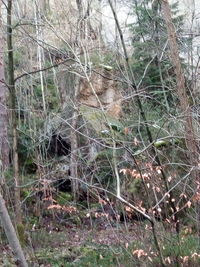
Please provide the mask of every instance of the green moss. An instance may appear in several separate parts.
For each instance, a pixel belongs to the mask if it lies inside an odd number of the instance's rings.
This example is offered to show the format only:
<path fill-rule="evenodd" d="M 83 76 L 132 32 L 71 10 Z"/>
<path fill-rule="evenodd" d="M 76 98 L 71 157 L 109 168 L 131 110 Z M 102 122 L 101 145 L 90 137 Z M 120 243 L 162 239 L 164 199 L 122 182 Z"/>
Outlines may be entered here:
<path fill-rule="evenodd" d="M 21 245 L 23 246 L 27 245 L 26 244 L 27 239 L 25 233 L 25 228 L 23 224 L 17 224 L 16 228 L 17 230 L 18 237 Z"/>
<path fill-rule="evenodd" d="M 126 267 L 131 266 L 135 266 L 132 258 L 128 254 L 127 252 L 120 247 L 119 248 L 115 247 L 111 250 L 109 246 L 98 245 L 92 244 L 86 244 L 82 247 L 78 246 L 77 247 L 55 250 L 45 249 L 40 251 L 37 255 L 38 260 L 41 264 L 45 264 L 49 263 L 53 266 L 60 266 L 73 267 L 77 266 L 86 267 L 94 267 L 99 266 L 104 267 L 113 266 L 117 266 L 122 264 Z"/>
<path fill-rule="evenodd" d="M 163 140 L 156 140 L 158 141 L 154 142 L 154 146 L 157 148 L 165 147 L 169 145 L 170 144 L 169 141 Z"/>
<path fill-rule="evenodd" d="M 56 197 L 56 200 L 59 205 L 65 205 L 70 201 L 72 201 L 72 195 L 68 193 L 64 192 L 59 192 Z"/>
<path fill-rule="evenodd" d="M 141 190 L 142 184 L 142 180 L 139 178 L 137 178 L 132 181 L 134 182 L 132 182 L 127 190 L 128 192 L 132 194 L 135 193 L 139 193 Z"/>
<path fill-rule="evenodd" d="M 195 253 L 199 253 L 200 250 L 199 245 L 198 237 L 192 236 L 194 235 L 190 235 L 188 236 L 184 236 L 179 239 L 176 237 L 170 237 L 170 242 L 166 242 L 164 245 L 163 255 L 166 257 L 171 256 L 177 257 L 178 256 L 183 256 L 181 257 L 187 256 L 191 256 Z"/>

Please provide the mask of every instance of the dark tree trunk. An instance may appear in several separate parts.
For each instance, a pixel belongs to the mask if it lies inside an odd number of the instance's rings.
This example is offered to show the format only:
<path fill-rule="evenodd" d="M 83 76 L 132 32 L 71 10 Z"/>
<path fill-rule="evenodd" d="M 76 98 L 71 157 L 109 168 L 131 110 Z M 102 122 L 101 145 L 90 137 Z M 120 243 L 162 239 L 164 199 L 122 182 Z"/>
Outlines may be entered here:
<path fill-rule="evenodd" d="M 3 35 L 0 35 L 0 155 L 1 167 L 0 172 L 1 176 L 7 168 L 9 164 L 9 156 L 8 133 L 8 117 L 6 104 L 7 94 L 7 89 L 5 85 L 4 66 L 3 55 L 4 49 L 4 40 Z M 10 245 L 16 257 L 18 265 L 24 267 L 28 267 L 27 263 L 18 239 L 16 233 L 5 205 L 5 202 L 0 191 L 0 218 L 2 226 L 8 239 Z M 2 24 L 0 22 L 1 32 L 3 32 L 2 28 Z M 1 9 L 1 1 L 0 3 L 0 11 Z M 0 18 L 1 20 L 1 15 Z"/>
<path fill-rule="evenodd" d="M 13 49 L 12 36 L 12 0 L 9 0 L 7 6 L 7 38 L 8 60 L 8 86 L 10 91 L 10 95 L 11 117 L 12 136 L 13 146 L 12 145 L 13 152 L 13 163 L 14 171 L 15 193 L 15 203 L 16 223 L 21 225 L 22 221 L 21 206 L 20 195 L 20 191 L 19 184 L 20 186 L 19 172 L 18 151 L 18 144 L 17 122 L 16 101 L 16 92 L 15 88 L 14 71 Z"/>
<path fill-rule="evenodd" d="M 4 53 L 4 48 L 3 50 L 4 43 L 4 39 L 2 34 L 0 37 L 0 165 L 1 171 L 2 171 L 6 170 L 9 164 L 9 153 L 8 134 L 8 121 L 7 106 L 6 99 L 7 101 L 8 92 L 7 88 L 5 85 L 4 65 L 3 61 L 4 61 L 3 57 Z M 1 21 L 0 23 L 0 27 L 2 28 Z M 1 183 L 4 181 L 0 181 Z"/>

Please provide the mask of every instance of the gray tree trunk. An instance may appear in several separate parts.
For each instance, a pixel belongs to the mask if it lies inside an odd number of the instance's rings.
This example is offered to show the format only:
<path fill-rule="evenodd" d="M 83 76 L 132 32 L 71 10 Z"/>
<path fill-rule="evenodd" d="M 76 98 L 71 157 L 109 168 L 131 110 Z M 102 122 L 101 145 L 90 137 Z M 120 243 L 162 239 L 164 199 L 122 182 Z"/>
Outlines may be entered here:
<path fill-rule="evenodd" d="M 12 249 L 17 259 L 17 262 L 18 266 L 23 267 L 28 267 L 25 257 L 18 239 L 14 228 L 12 224 L 11 220 L 6 207 L 5 204 L 5 202 L 0 192 L 0 217 L 2 225 L 9 242 L 10 246 Z"/>
<path fill-rule="evenodd" d="M 71 133 L 70 137 L 71 141 L 71 149 L 70 168 L 70 173 L 72 180 L 72 188 L 73 196 L 75 201 L 78 200 L 79 196 L 79 190 L 78 171 L 78 144 L 76 128 L 77 128 L 78 116 L 78 108 L 76 98 L 77 100 L 77 96 L 79 89 L 79 78 L 77 77 L 75 77 L 74 88 L 74 109 L 72 117 L 71 128 Z"/>
<path fill-rule="evenodd" d="M 3 36 L 1 33 L 0 38 L 0 169 L 2 172 L 7 169 L 7 168 L 9 164 L 9 154 L 8 135 L 7 131 L 8 127 L 8 118 L 6 102 L 7 97 L 8 93 L 7 87 L 5 86 L 5 82 L 4 67 L 3 60 L 4 48 L 3 50 L 4 43 Z M 1 31 L 2 33 L 2 28 L 1 21 L 0 22 Z M 0 181 L 1 184 L 4 181 Z"/>

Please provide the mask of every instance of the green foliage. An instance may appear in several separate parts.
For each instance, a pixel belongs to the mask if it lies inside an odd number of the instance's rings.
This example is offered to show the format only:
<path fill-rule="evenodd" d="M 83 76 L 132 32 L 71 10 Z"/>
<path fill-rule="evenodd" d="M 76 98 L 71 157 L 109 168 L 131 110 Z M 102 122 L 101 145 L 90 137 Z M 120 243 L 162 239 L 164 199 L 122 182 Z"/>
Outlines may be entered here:
<path fill-rule="evenodd" d="M 115 188 L 116 184 L 116 180 L 114 175 L 113 174 L 113 149 L 111 148 L 106 148 L 99 152 L 96 157 L 96 164 L 101 167 L 97 169 L 95 173 L 96 182 L 104 186 L 109 189 L 110 188 L 111 189 Z M 121 156 L 123 152 L 122 151 L 121 149 L 117 149 L 116 152 L 117 161 L 120 161 Z"/>
<path fill-rule="evenodd" d="M 47 78 L 46 85 L 46 89 L 45 98 L 47 103 L 47 107 L 49 111 L 54 111 L 59 112 L 60 108 L 60 101 L 55 85 L 53 80 L 51 76 Z"/>
<path fill-rule="evenodd" d="M 13 168 L 9 167 L 11 168 L 9 168 L 5 171 L 4 175 L 7 185 L 11 185 L 13 182 L 13 174 L 14 176 Z"/>
<path fill-rule="evenodd" d="M 17 232 L 19 240 L 21 245 L 24 246 L 26 245 L 27 237 L 26 239 L 25 228 L 23 224 L 17 224 L 16 229 L 17 227 Z"/>
<path fill-rule="evenodd" d="M 60 103 L 59 102 L 60 100 L 55 86 L 53 78 L 51 73 L 48 74 L 44 84 L 45 96 L 45 100 L 48 111 L 54 111 L 58 112 L 60 107 Z M 35 109 L 43 109 L 42 104 L 42 89 L 40 81 L 39 80 L 35 82 L 33 86 L 34 88 L 34 98 L 33 105 Z"/>
<path fill-rule="evenodd" d="M 56 197 L 56 200 L 59 205 L 65 205 L 70 201 L 72 201 L 72 195 L 68 193 L 64 192 L 59 192 Z"/>
<path fill-rule="evenodd" d="M 133 266 L 134 262 L 133 258 L 130 256 L 129 252 L 121 247 L 112 247 L 103 245 L 99 245 L 92 243 L 94 244 L 85 244 L 85 246 L 77 246 L 76 248 L 54 249 L 56 250 L 48 249 L 44 249 L 37 253 L 36 256 L 39 262 L 45 264 L 49 263 L 53 266 L 62 266 L 71 267 L 75 266 L 90 267 L 100 266 L 105 267 L 112 266 L 116 266 L 120 263 L 127 267 Z"/>
<path fill-rule="evenodd" d="M 93 69 L 94 68 L 98 68 L 100 67 L 108 71 L 109 71 L 116 67 L 116 65 L 115 54 L 110 51 L 105 51 L 107 52 L 103 55 L 101 54 L 100 56 L 99 54 L 95 52 L 96 53 L 91 53 L 90 56 L 89 60 L 92 64 Z M 83 57 L 82 60 L 85 60 L 85 57 Z"/>
<path fill-rule="evenodd" d="M 139 178 L 135 178 L 137 179 L 134 179 L 130 185 L 127 190 L 127 193 L 134 194 L 132 195 L 137 194 L 139 193 L 140 196 L 141 194 L 141 192 L 143 188 L 142 185 L 142 180 Z"/>
<path fill-rule="evenodd" d="M 163 254 L 164 258 L 170 258 L 171 262 L 173 266 L 178 263 L 182 262 L 184 264 L 180 266 L 199 266 L 200 262 L 199 253 L 200 253 L 198 237 L 193 235 L 187 235 L 189 236 L 176 237 L 171 236 L 170 238 L 163 243 Z"/>
<path fill-rule="evenodd" d="M 168 39 L 166 26 L 161 11 L 160 4 L 151 4 L 152 1 L 146 0 L 139 3 L 134 6 L 134 13 L 137 21 L 130 25 L 130 28 L 133 35 L 132 42 L 133 47 L 132 66 L 136 81 L 138 84 L 142 80 L 140 87 L 146 89 L 155 105 L 155 104 L 160 105 L 161 104 L 166 105 L 173 104 L 173 97 L 169 88 L 173 88 L 174 80 L 174 71 L 170 62 L 169 53 L 169 48 L 167 44 L 167 39 Z M 178 2 L 171 6 L 174 24 L 177 30 L 177 35 L 179 36 L 181 32 L 181 27 L 183 24 L 183 16 L 178 15 Z M 184 47 L 180 45 L 181 50 Z M 182 39 L 179 43 L 181 44 Z"/>
<path fill-rule="evenodd" d="M 117 135 L 120 131 L 122 134 L 123 129 L 123 125 L 121 123 L 118 119 L 114 118 L 105 112 L 101 110 L 91 107 L 85 105 L 81 105 L 80 110 L 80 111 L 82 115 L 91 125 L 100 136 L 105 139 L 106 142 L 111 142 L 110 138 L 111 139 L 113 135 Z"/>
<path fill-rule="evenodd" d="M 164 251 L 163 249 L 164 256 L 186 256 L 192 256 L 193 253 L 198 253 L 200 252 L 199 243 L 198 237 L 192 236 L 194 235 L 190 235 L 188 236 L 184 236 L 180 238 L 180 240 L 176 237 L 172 237 L 170 238 L 170 242 L 166 242 L 164 246 Z"/>
<path fill-rule="evenodd" d="M 33 140 L 30 136 L 29 133 L 29 128 L 28 130 L 27 126 L 21 126 L 21 134 L 19 135 L 18 142 L 18 151 L 20 163 L 21 171 L 22 169 L 24 173 L 29 173 L 27 174 L 35 173 L 35 172 L 37 168 L 35 163 L 34 162 L 34 150 L 35 144 Z"/>
<path fill-rule="evenodd" d="M 144 244 L 139 237 L 130 243 L 127 247 L 123 244 L 117 246 L 113 245 L 101 245 L 94 242 L 92 237 L 88 236 L 87 241 L 83 244 L 76 246 L 63 246 L 52 248 L 51 246 L 52 242 L 64 242 L 65 238 L 62 233 L 53 233 L 45 236 L 46 241 L 34 256 L 40 264 L 52 264 L 52 266 L 66 266 L 71 267 L 76 266 L 91 267 L 100 266 L 104 267 L 122 265 L 126 267 L 137 266 L 159 266 L 159 259 L 155 248 L 152 244 L 152 236 L 143 228 L 143 234 L 146 237 Z M 199 252 L 198 237 L 192 236 L 180 237 L 180 240 L 177 236 L 171 235 L 167 235 L 163 233 L 163 238 L 160 242 L 160 244 L 164 258 L 167 264 L 169 259 L 172 264 L 168 266 L 175 266 L 179 263 L 182 264 L 184 260 L 187 260 L 188 265 L 182 265 L 185 266 L 198 266 L 199 262 L 199 258 L 198 256 Z M 40 240 L 43 241 L 43 235 L 40 235 Z M 145 254 L 139 255 L 140 251 Z M 104 238 L 108 238 L 106 235 Z"/>

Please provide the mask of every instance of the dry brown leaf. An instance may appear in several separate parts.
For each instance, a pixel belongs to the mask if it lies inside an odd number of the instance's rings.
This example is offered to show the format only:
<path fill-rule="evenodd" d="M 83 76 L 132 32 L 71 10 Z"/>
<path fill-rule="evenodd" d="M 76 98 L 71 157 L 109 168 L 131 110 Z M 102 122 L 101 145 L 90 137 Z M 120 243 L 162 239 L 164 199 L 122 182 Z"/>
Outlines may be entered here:
<path fill-rule="evenodd" d="M 199 257 L 200 257 L 200 254 L 197 254 L 196 252 L 191 255 L 192 258 Z"/>
<path fill-rule="evenodd" d="M 135 137 L 134 138 L 134 143 L 136 147 L 139 143 L 138 139 Z"/>
<path fill-rule="evenodd" d="M 171 182 L 172 178 L 170 175 L 168 178 L 168 182 Z"/>
<path fill-rule="evenodd" d="M 54 205 L 50 205 L 46 208 L 49 209 L 60 209 L 58 210 L 62 209 L 62 206 L 58 204 Z"/>
<path fill-rule="evenodd" d="M 103 256 L 101 254 L 99 255 L 100 259 L 103 259 Z"/>
<path fill-rule="evenodd" d="M 171 264 L 171 260 L 170 257 L 168 257 L 165 259 L 166 263 L 167 263 Z"/>
<path fill-rule="evenodd" d="M 189 259 L 189 256 L 184 256 L 183 259 L 183 263 L 187 263 Z"/>
<path fill-rule="evenodd" d="M 190 202 L 189 200 L 186 204 L 187 207 L 190 208 L 192 204 L 191 200 Z"/>
<path fill-rule="evenodd" d="M 124 134 L 127 135 L 129 134 L 129 129 L 130 128 L 126 127 L 124 129 Z"/>
<path fill-rule="evenodd" d="M 147 256 L 147 254 L 144 250 L 140 249 L 136 250 L 132 252 L 134 256 L 135 254 L 138 258 L 138 259 L 143 256 Z"/>
<path fill-rule="evenodd" d="M 187 195 L 183 193 L 181 193 L 180 196 L 181 199 L 182 197 L 186 199 L 187 197 Z"/>
<path fill-rule="evenodd" d="M 200 202 L 200 193 L 197 192 L 193 197 L 192 200 L 195 202 Z"/>

